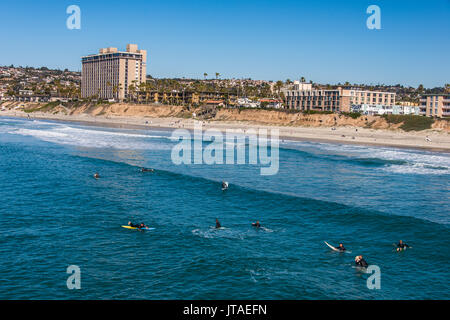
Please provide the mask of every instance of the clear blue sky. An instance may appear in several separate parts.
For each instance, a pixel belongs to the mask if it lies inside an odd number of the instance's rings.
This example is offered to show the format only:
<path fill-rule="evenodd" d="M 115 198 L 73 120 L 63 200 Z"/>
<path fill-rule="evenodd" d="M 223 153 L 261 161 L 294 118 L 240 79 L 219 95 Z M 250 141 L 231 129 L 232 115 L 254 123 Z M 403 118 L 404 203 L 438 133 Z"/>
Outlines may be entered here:
<path fill-rule="evenodd" d="M 408 1 L 404 0 L 368 1 L 283 0 L 273 1 L 262 0 L 156 1 L 149 0 L 119 1 L 64 1 L 7 1 L 1 0 L 0 19 L 0 65 L 43 66 L 81 71 L 80 57 L 97 52 L 100 47 L 112 46 L 124 50 L 127 43 L 135 43 L 149 52 L 148 73 L 156 77 L 184 77 L 203 78 L 204 71 L 213 76 L 217 71 L 225 78 L 245 78 L 273 80 L 297 79 L 301 76 L 318 83 L 335 83 L 339 82 L 400 84 L 416 86 L 421 83 L 426 87 L 442 86 L 450 81 L 450 0 Z M 81 9 L 81 30 L 67 30 L 66 25 L 66 7 L 76 3 Z M 381 8 L 381 30 L 368 30 L 366 8 L 374 3 Z"/>

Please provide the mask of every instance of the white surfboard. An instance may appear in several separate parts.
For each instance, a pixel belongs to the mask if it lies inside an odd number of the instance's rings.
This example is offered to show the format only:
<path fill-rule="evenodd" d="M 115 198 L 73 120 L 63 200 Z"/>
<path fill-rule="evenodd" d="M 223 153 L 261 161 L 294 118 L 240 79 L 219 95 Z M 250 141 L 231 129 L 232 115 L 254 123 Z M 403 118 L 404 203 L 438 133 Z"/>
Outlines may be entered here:
<path fill-rule="evenodd" d="M 325 241 L 324 242 L 327 246 L 333 250 L 338 252 L 340 250 L 336 248 L 335 247 L 330 245 L 330 244 Z"/>

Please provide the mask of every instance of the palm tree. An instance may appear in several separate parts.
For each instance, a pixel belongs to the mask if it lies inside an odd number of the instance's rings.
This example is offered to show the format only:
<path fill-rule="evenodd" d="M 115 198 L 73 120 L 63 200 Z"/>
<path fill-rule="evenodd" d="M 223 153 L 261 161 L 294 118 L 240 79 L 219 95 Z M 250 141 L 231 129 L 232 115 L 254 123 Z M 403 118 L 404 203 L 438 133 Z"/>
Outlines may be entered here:
<path fill-rule="evenodd" d="M 205 81 L 208 75 L 206 72 L 203 74 L 204 76 Z"/>
<path fill-rule="evenodd" d="M 134 99 L 136 87 L 135 83 L 138 81 L 134 80 L 133 79 L 131 86 L 130 84 L 128 88 L 129 90 L 129 96 Z"/>
<path fill-rule="evenodd" d="M 275 88 L 277 91 L 278 99 L 280 96 L 280 91 L 283 86 L 283 82 L 279 80 L 279 81 L 276 82 L 275 87 Z"/>
<path fill-rule="evenodd" d="M 121 83 L 120 82 L 117 86 L 117 97 L 118 101 L 120 101 L 119 97 L 120 95 L 120 93 L 123 89 L 123 87 Z"/>
<path fill-rule="evenodd" d="M 113 97 L 115 99 L 116 99 L 118 91 L 119 85 L 115 85 L 112 87 Z"/>
<path fill-rule="evenodd" d="M 106 81 L 108 82 L 106 84 L 107 88 L 112 88 L 112 85 L 110 81 Z"/>
<path fill-rule="evenodd" d="M 303 84 L 304 81 L 305 83 L 306 81 L 305 77 L 302 76 L 300 80 Z"/>
<path fill-rule="evenodd" d="M 220 77 L 220 73 L 216 72 L 215 74 L 216 78 L 216 80 Z"/>

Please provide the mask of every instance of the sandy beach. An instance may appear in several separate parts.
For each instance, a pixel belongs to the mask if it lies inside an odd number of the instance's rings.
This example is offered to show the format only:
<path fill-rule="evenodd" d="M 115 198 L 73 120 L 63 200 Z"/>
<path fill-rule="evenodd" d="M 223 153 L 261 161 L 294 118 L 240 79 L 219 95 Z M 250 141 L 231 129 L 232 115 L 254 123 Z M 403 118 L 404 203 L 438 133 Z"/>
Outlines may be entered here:
<path fill-rule="evenodd" d="M 405 148 L 426 149 L 444 152 L 450 152 L 450 137 L 448 133 L 430 130 L 407 132 L 400 130 L 369 129 L 365 128 L 348 126 L 344 127 L 311 127 L 266 125 L 241 121 L 201 121 L 203 130 L 212 129 L 222 131 L 229 130 L 233 131 L 255 129 L 278 129 L 280 139 L 290 139 L 310 141 L 350 144 L 387 146 Z M 6 110 L 0 112 L 0 116 L 25 118 L 77 122 L 95 125 L 127 128 L 172 129 L 182 128 L 190 130 L 194 129 L 194 119 L 188 119 L 169 117 L 143 117 L 100 115 L 95 116 L 87 114 L 70 115 L 35 112 L 31 114 L 16 110 Z"/>

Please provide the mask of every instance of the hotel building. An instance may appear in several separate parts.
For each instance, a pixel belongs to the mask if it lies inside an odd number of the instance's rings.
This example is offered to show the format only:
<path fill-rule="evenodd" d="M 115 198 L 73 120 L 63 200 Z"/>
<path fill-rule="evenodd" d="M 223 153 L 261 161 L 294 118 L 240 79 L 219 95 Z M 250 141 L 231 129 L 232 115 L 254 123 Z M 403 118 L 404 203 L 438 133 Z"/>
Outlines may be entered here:
<path fill-rule="evenodd" d="M 392 107 L 395 103 L 395 93 L 358 90 L 354 89 L 344 89 L 340 88 L 328 90 L 320 89 L 313 89 L 311 84 L 303 83 L 296 81 L 294 83 L 293 90 L 285 90 L 286 106 L 289 109 L 296 109 L 302 111 L 312 110 L 319 111 L 346 112 L 350 112 L 356 106 L 360 107 L 364 105 L 371 106 L 387 106 Z"/>
<path fill-rule="evenodd" d="M 99 53 L 82 57 L 82 67 L 81 94 L 82 98 L 86 98 L 95 97 L 99 99 L 114 99 L 120 101 L 130 96 L 130 85 L 137 87 L 142 83 L 146 82 L 146 66 L 147 54 L 146 50 L 138 50 L 138 46 L 134 44 L 128 44 L 126 48 L 126 52 L 122 52 L 115 48 L 103 48 L 99 50 Z"/>
<path fill-rule="evenodd" d="M 436 117 L 450 117 L 450 92 L 445 94 L 426 94 L 421 96 L 420 101 L 420 114 L 425 116 Z"/>

